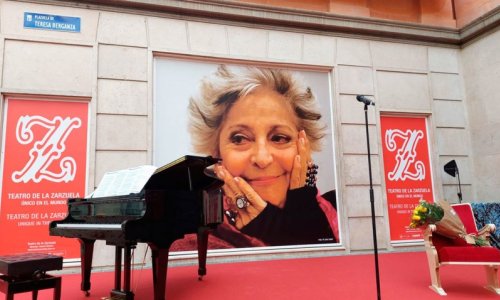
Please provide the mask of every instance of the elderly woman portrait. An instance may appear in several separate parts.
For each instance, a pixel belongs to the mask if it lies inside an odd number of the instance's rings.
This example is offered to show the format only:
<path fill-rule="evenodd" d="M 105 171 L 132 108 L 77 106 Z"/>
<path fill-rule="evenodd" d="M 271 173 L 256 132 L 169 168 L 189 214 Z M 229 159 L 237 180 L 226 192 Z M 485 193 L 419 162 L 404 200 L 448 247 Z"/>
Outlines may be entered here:
<path fill-rule="evenodd" d="M 322 172 L 312 159 L 312 152 L 320 150 L 320 141 L 324 137 L 325 125 L 321 123 L 321 115 L 313 93 L 309 87 L 305 87 L 292 73 L 284 70 L 252 67 L 233 70 L 223 65 L 211 76 L 202 79 L 199 95 L 191 97 L 189 104 L 189 129 L 194 152 L 219 158 L 221 162 L 214 167 L 215 176 L 224 181 L 224 204 L 225 222 L 216 229 L 211 238 L 211 248 L 237 247 L 293 245 L 325 243 L 335 243 L 339 240 L 335 190 L 323 194 L 316 188 L 316 178 Z"/>

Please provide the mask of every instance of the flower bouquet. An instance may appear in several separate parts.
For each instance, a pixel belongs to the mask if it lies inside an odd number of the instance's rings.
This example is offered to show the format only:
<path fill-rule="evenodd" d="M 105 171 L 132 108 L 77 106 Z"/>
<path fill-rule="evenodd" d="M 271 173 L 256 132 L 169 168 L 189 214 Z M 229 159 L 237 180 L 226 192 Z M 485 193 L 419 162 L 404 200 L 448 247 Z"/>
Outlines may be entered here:
<path fill-rule="evenodd" d="M 415 208 L 411 219 L 410 228 L 421 228 L 430 224 L 435 224 L 442 219 L 444 215 L 444 211 L 442 207 L 435 203 L 430 203 L 424 200 L 420 200 L 418 205 Z"/>
<path fill-rule="evenodd" d="M 410 228 L 421 228 L 433 223 L 436 227 L 435 233 L 448 238 L 453 239 L 459 238 L 465 240 L 466 243 L 478 246 L 488 246 L 489 242 L 484 237 L 467 233 L 462 222 L 456 213 L 447 201 L 440 201 L 440 203 L 430 203 L 422 199 L 415 208 L 411 219 Z"/>

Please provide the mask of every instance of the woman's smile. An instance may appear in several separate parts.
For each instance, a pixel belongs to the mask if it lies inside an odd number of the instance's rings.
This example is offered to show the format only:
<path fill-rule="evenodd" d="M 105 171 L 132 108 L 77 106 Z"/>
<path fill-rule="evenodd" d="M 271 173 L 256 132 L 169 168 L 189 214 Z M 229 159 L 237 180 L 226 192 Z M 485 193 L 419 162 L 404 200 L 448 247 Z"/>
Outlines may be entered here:
<path fill-rule="evenodd" d="M 284 174 L 280 175 L 274 176 L 263 176 L 252 178 L 243 178 L 252 186 L 261 186 L 272 185 L 276 183 L 280 178 L 282 176 L 284 176 Z"/>

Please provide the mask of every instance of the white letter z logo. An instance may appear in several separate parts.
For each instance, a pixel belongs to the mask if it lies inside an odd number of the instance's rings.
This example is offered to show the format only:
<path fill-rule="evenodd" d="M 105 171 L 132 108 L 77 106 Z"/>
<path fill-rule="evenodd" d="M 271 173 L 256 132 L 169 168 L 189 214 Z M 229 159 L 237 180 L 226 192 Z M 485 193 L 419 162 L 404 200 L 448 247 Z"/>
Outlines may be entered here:
<path fill-rule="evenodd" d="M 19 143 L 25 145 L 32 143 L 34 138 L 32 127 L 36 126 L 40 126 L 48 130 L 45 135 L 41 140 L 34 142 L 32 147 L 29 152 L 30 159 L 22 170 L 13 172 L 12 179 L 16 183 L 32 181 L 38 183 L 43 179 L 54 182 L 68 182 L 73 180 L 75 176 L 77 167 L 75 159 L 71 157 L 65 157 L 60 160 L 59 164 L 60 172 L 56 173 L 48 170 L 53 162 L 60 159 L 66 148 L 65 142 L 72 130 L 81 126 L 81 120 L 78 118 L 71 118 L 67 117 L 64 119 L 58 116 L 51 121 L 41 116 L 22 116 L 18 121 L 16 129 L 16 138 Z"/>
<path fill-rule="evenodd" d="M 425 179 L 425 165 L 420 161 L 415 161 L 416 153 L 415 149 L 420 139 L 424 138 L 422 130 L 406 130 L 406 132 L 396 129 L 390 129 L 386 131 L 385 140 L 386 148 L 391 152 L 397 151 L 396 157 L 397 163 L 393 170 L 387 174 L 390 181 L 397 181 L 401 180 L 404 181 L 407 179 L 415 181 L 420 179 L 420 181 Z M 396 138 L 400 139 L 404 142 L 398 150 L 397 147 Z M 414 166 L 414 172 L 409 171 L 410 166 Z"/>

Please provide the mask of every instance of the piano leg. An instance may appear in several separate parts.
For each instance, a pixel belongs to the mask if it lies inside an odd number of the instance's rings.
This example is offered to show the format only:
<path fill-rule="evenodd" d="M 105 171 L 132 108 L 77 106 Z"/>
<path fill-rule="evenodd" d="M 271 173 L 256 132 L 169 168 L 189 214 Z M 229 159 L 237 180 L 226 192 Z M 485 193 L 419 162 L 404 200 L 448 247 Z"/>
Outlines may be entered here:
<path fill-rule="evenodd" d="M 81 285 L 81 289 L 85 294 L 87 296 L 91 295 L 89 291 L 91 287 L 90 279 L 92 266 L 93 252 L 95 240 L 83 239 L 78 239 L 80 243 L 81 261 L 81 274 L 82 278 Z"/>
<path fill-rule="evenodd" d="M 197 234 L 198 256 L 199 265 L 198 272 L 199 277 L 197 278 L 202 281 L 203 276 L 206 275 L 206 261 L 207 257 L 208 241 L 209 233 L 211 229 L 207 227 L 200 227 L 198 230 Z"/>
<path fill-rule="evenodd" d="M 121 273 L 122 253 L 122 248 L 118 246 L 116 246 L 115 249 L 115 264 L 114 283 L 114 290 L 118 290 L 117 291 L 121 290 Z"/>
<path fill-rule="evenodd" d="M 167 275 L 168 263 L 169 247 L 163 248 L 159 248 L 153 244 L 149 244 L 152 252 L 152 268 L 153 274 L 154 296 L 154 300 L 165 300 L 166 283 Z"/>
<path fill-rule="evenodd" d="M 132 260 L 131 253 L 131 248 L 127 246 L 127 247 L 124 248 L 124 291 L 129 292 L 131 291 L 131 287 L 130 283 L 131 279 L 131 258 Z"/>

